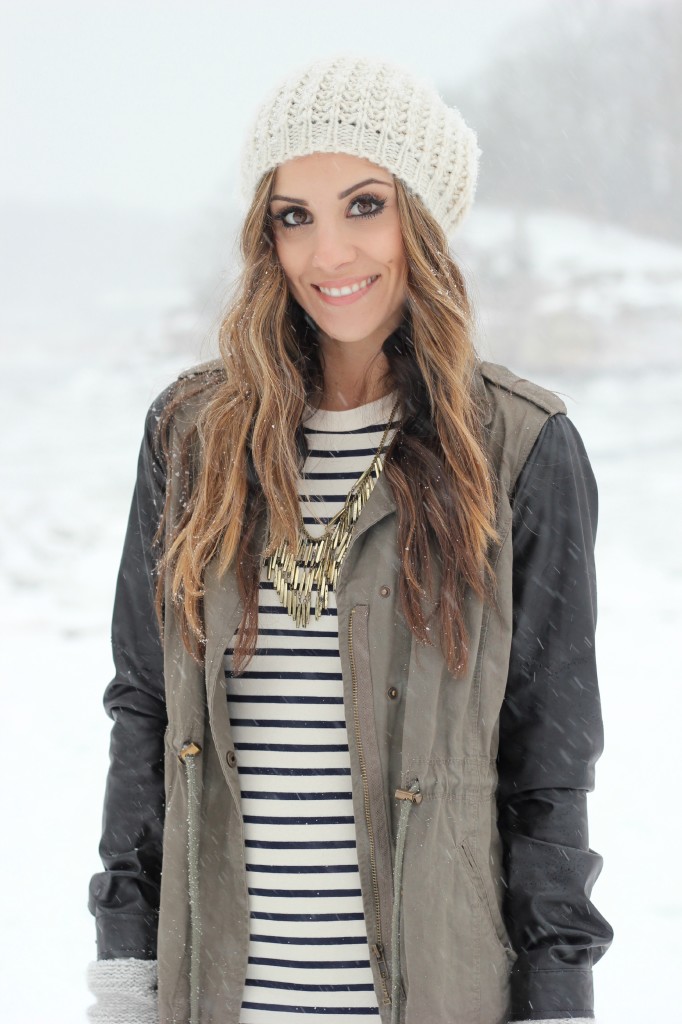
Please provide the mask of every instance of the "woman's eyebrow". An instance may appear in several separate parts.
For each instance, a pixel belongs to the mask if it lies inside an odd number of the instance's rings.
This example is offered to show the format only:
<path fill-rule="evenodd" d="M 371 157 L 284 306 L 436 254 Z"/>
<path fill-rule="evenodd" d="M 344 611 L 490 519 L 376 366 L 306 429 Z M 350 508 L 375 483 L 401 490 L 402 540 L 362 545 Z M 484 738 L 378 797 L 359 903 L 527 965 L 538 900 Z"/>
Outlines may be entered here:
<path fill-rule="evenodd" d="M 383 185 L 387 187 L 392 187 L 391 183 L 377 179 L 366 179 L 354 185 L 338 194 L 339 199 L 345 198 L 357 189 L 374 183 Z M 275 194 L 270 199 L 271 202 L 277 200 L 288 202 L 301 206 L 308 206 L 308 204 L 304 199 L 296 198 Z"/>
<path fill-rule="evenodd" d="M 280 200 L 302 206 L 306 206 L 308 205 L 306 201 L 302 199 L 293 198 L 280 195 L 276 194 L 271 197 L 270 201 Z"/>
<path fill-rule="evenodd" d="M 378 179 L 366 179 L 339 193 L 338 198 L 341 199 L 345 198 L 358 188 L 363 187 L 369 184 L 375 184 L 373 183 L 384 185 L 388 187 L 392 187 L 392 184 Z"/>

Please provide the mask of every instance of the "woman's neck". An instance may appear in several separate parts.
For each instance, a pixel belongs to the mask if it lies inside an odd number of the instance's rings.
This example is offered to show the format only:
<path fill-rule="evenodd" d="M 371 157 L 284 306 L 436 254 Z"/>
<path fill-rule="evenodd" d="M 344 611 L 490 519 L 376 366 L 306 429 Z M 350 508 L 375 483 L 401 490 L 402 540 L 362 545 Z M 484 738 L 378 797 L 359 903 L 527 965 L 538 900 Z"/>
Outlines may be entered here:
<path fill-rule="evenodd" d="M 354 345 L 334 344 L 323 345 L 324 391 L 318 408 L 330 411 L 342 411 L 358 407 L 376 400 L 389 393 L 392 385 L 387 381 L 388 361 L 381 350 L 362 355 Z"/>
<path fill-rule="evenodd" d="M 355 387 L 329 386 L 325 379 L 325 388 L 323 396 L 318 407 L 320 410 L 331 411 L 347 411 L 375 401 L 390 393 L 392 387 L 388 384 L 370 389 L 361 386 L 364 382 Z"/>

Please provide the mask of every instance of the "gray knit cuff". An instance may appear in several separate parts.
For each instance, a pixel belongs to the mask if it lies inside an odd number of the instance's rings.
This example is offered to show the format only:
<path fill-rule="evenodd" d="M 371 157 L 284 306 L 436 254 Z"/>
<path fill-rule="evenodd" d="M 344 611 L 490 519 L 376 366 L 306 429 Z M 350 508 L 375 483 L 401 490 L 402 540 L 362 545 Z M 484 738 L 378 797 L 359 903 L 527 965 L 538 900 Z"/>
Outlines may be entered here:
<path fill-rule="evenodd" d="M 596 1024 L 595 1018 L 562 1018 L 521 1021 L 515 1022 L 515 1024 Z"/>
<path fill-rule="evenodd" d="M 158 1024 L 157 981 L 157 962 L 152 960 L 130 959 L 97 960 L 89 964 L 87 972 L 88 988 L 98 1001 L 86 1011 L 89 1024 Z"/>

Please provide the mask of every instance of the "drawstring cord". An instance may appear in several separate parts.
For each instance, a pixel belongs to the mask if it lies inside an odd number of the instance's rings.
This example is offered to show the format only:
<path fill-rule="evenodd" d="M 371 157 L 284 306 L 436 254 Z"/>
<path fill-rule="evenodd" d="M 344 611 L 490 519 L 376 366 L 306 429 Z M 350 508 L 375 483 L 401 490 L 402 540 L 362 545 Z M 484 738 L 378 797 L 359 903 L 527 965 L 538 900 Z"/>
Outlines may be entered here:
<path fill-rule="evenodd" d="M 402 880 L 404 852 L 409 812 L 414 804 L 420 804 L 423 798 L 420 789 L 418 780 L 414 780 L 409 790 L 397 789 L 394 797 L 403 801 L 401 808 L 397 834 L 394 882 L 394 890 L 391 925 L 391 983 L 392 991 L 391 1024 L 399 1024 L 401 987 L 400 948 L 400 915 L 402 896 Z"/>
<path fill-rule="evenodd" d="M 183 747 L 178 756 L 185 766 L 187 783 L 188 799 L 187 821 L 188 829 L 188 873 L 190 912 L 190 1024 L 199 1024 L 200 956 L 201 924 L 199 898 L 199 792 L 197 782 L 197 768 L 195 760 L 202 750 L 196 743 L 188 742 Z"/>

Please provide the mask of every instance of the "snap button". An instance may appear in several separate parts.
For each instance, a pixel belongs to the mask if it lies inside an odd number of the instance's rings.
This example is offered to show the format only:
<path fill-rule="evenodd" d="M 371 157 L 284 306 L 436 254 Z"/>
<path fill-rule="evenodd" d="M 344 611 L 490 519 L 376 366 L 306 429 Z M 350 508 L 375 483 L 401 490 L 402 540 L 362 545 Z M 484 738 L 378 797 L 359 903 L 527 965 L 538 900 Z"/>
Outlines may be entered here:
<path fill-rule="evenodd" d="M 382 585 L 379 590 L 380 596 L 384 597 L 388 597 L 391 592 L 390 587 L 386 585 Z"/>
<path fill-rule="evenodd" d="M 387 692 L 388 697 L 392 700 L 397 698 L 398 694 L 397 687 L 391 686 Z"/>
<path fill-rule="evenodd" d="M 237 759 L 236 754 L 233 750 L 228 750 L 226 757 L 227 763 L 229 767 L 235 767 L 237 763 Z"/>

